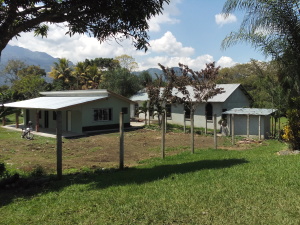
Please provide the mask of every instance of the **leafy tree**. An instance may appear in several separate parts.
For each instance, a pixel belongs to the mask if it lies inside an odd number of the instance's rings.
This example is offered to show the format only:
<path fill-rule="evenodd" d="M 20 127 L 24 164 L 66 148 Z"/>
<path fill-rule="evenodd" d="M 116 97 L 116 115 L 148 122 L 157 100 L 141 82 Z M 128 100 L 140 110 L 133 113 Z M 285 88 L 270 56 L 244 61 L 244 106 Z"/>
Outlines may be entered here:
<path fill-rule="evenodd" d="M 206 65 L 206 68 L 199 71 L 194 71 L 187 66 L 179 63 L 179 66 L 181 70 L 181 74 L 176 73 L 173 69 L 166 68 L 160 64 L 167 82 L 165 94 L 170 101 L 174 103 L 182 104 L 188 107 L 190 111 L 191 127 L 191 150 L 194 154 L 194 113 L 199 103 L 205 102 L 209 99 L 218 94 L 223 92 L 222 88 L 216 88 L 216 81 L 218 76 L 218 72 L 220 67 L 215 67 L 215 63 L 210 63 Z M 172 90 L 174 86 L 176 89 Z"/>
<path fill-rule="evenodd" d="M 170 85 L 164 85 L 163 79 L 162 75 L 158 76 L 157 74 L 157 79 L 153 82 L 149 82 L 146 87 L 147 93 L 149 97 L 149 109 L 152 109 L 152 111 L 155 111 L 158 118 L 158 122 L 161 127 L 162 122 L 161 120 L 161 116 L 165 111 L 165 106 L 168 102 L 171 95 L 172 89 L 174 87 L 170 86 L 173 84 L 171 82 L 167 83 Z M 162 68 L 163 68 L 163 66 L 159 64 Z"/>
<path fill-rule="evenodd" d="M 283 115 L 286 109 L 287 105 L 283 103 L 287 102 L 287 97 L 283 94 L 283 90 L 280 83 L 277 75 L 279 70 L 277 63 L 275 61 L 267 62 L 261 62 L 256 60 L 252 60 L 248 63 L 242 64 L 238 64 L 232 67 L 228 68 L 224 68 L 220 69 L 218 78 L 217 83 L 241 83 L 253 99 L 252 107 L 262 108 L 274 108 L 281 109 Z"/>
<path fill-rule="evenodd" d="M 74 70 L 73 69 L 70 64 L 70 62 L 69 60 L 65 58 L 61 58 L 58 62 L 54 62 L 54 66 L 53 66 L 49 75 L 51 77 L 54 79 L 53 85 L 56 90 L 68 90 L 75 89 L 76 83 L 76 79 L 72 72 Z"/>
<path fill-rule="evenodd" d="M 145 117 L 144 120 L 146 126 L 147 124 L 147 113 L 149 109 L 148 104 L 148 103 L 149 102 L 145 101 L 142 103 L 142 107 L 141 105 L 138 110 L 139 110 L 138 113 L 139 114 L 143 113 Z"/>
<path fill-rule="evenodd" d="M 12 108 L 5 108 L 4 105 L 5 103 L 10 102 L 13 98 L 13 91 L 7 87 L 8 88 L 4 87 L 0 88 L 0 118 L 2 118 L 2 125 L 5 125 L 6 120 L 6 116 L 7 116 L 15 112 L 16 112 L 16 110 Z"/>
<path fill-rule="evenodd" d="M 78 62 L 75 66 L 73 72 L 73 76 L 75 77 L 76 81 L 76 89 L 82 89 L 82 85 L 86 84 L 85 83 L 86 72 L 88 65 L 86 63 L 82 62 Z"/>
<path fill-rule="evenodd" d="M 42 69 L 38 66 L 37 66 L 31 65 L 33 66 L 28 66 L 18 71 L 18 75 L 19 79 L 18 79 L 13 82 L 12 89 L 14 92 L 19 94 L 19 98 L 18 100 L 31 98 L 38 97 L 40 91 L 44 91 L 46 88 L 47 84 L 43 78 L 44 77 L 46 76 L 46 73 L 44 69 Z"/>
<path fill-rule="evenodd" d="M 23 69 L 27 66 L 24 62 L 20 60 L 16 60 L 12 59 L 7 62 L 4 68 L 1 72 L 0 75 L 5 77 L 5 82 L 7 82 L 10 84 L 12 84 L 14 81 L 19 79 L 19 74 L 18 76 L 19 71 Z"/>
<path fill-rule="evenodd" d="M 141 83 L 143 87 L 145 87 L 149 84 L 153 83 L 153 81 L 154 81 L 152 77 L 148 71 L 144 71 L 139 74 L 140 82 Z"/>
<path fill-rule="evenodd" d="M 118 61 L 121 67 L 127 69 L 131 72 L 137 69 L 138 67 L 138 65 L 134 58 L 125 54 L 120 56 L 115 57 L 115 60 Z"/>
<path fill-rule="evenodd" d="M 300 94 L 300 24 L 299 1 L 291 0 L 274 1 L 256 0 L 227 0 L 223 9 L 224 13 L 228 14 L 233 12 L 236 10 L 245 10 L 245 15 L 239 31 L 233 32 L 224 39 L 222 46 L 225 48 L 240 42 L 246 42 L 251 44 L 255 48 L 262 51 L 264 54 L 272 56 L 279 66 L 279 72 L 278 74 L 279 80 L 289 100 L 288 102 L 289 108 L 293 113 L 288 113 L 289 125 L 291 132 L 295 135 L 300 135 L 300 126 L 295 126 L 294 123 L 296 117 L 300 117 L 300 107 L 295 109 L 295 99 L 297 99 Z M 300 138 L 292 138 L 290 143 L 293 149 L 300 149 Z"/>
<path fill-rule="evenodd" d="M 85 65 L 89 66 L 96 65 L 100 70 L 105 71 L 112 70 L 120 68 L 120 66 L 119 61 L 112 58 L 96 58 L 94 59 L 90 59 L 92 60 L 86 59 L 84 62 Z"/>
<path fill-rule="evenodd" d="M 126 38 L 132 37 L 134 44 L 137 49 L 143 49 L 147 50 L 148 42 L 149 38 L 147 32 L 149 27 L 148 20 L 152 17 L 161 13 L 163 8 L 163 3 L 169 3 L 169 0 L 142 0 L 138 1 L 130 0 L 113 0 L 109 1 L 97 0 L 92 1 L 70 0 L 37 0 L 13 0 L 2 0 L 0 8 L 0 31 L 1 35 L 0 42 L 0 54 L 11 39 L 18 36 L 22 32 L 27 32 L 34 31 L 36 35 L 47 36 L 48 28 L 47 23 L 65 23 L 69 30 L 66 34 L 72 35 L 77 34 L 87 34 L 97 38 L 100 42 L 105 40 L 110 37 L 117 39 L 122 35 Z"/>
<path fill-rule="evenodd" d="M 139 78 L 128 70 L 124 68 L 119 68 L 121 69 L 111 70 L 113 71 L 108 71 L 104 74 L 101 82 L 99 86 L 101 88 L 107 89 L 114 92 L 124 96 L 129 97 L 137 93 L 141 88 L 141 86 L 139 82 Z"/>

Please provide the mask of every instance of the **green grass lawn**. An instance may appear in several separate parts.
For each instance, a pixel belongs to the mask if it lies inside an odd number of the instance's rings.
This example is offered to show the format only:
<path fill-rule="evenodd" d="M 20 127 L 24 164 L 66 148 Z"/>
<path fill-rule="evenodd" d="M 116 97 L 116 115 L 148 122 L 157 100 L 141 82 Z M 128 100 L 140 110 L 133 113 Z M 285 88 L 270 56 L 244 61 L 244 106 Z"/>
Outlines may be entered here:
<path fill-rule="evenodd" d="M 275 153 L 287 146 L 276 141 L 270 140 L 257 147 L 250 150 L 241 151 L 211 150 L 197 150 L 193 155 L 188 152 L 162 159 L 153 159 L 140 162 L 140 166 L 120 171 L 88 171 L 84 173 L 64 175 L 63 181 L 51 180 L 42 186 L 13 190 L 1 190 L 0 197 L 0 224 L 300 224 L 300 182 L 299 165 L 300 155 L 279 156 Z"/>

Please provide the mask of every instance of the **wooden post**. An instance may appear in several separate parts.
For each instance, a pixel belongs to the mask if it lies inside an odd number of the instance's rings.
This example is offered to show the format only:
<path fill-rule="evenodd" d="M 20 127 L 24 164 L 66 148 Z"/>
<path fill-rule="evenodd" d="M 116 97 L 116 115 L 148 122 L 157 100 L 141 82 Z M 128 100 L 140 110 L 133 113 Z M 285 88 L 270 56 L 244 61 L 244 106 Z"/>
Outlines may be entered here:
<path fill-rule="evenodd" d="M 232 114 L 231 117 L 231 124 L 232 130 L 231 128 L 232 132 L 231 136 L 232 134 L 232 145 L 236 144 L 235 143 L 235 139 L 234 135 L 235 137 L 234 126 L 234 114 Z"/>
<path fill-rule="evenodd" d="M 207 115 L 205 115 L 205 134 L 207 134 Z"/>
<path fill-rule="evenodd" d="M 249 138 L 250 132 L 250 116 L 248 113 L 247 118 L 247 138 Z"/>
<path fill-rule="evenodd" d="M 191 151 L 194 155 L 194 111 L 195 110 L 191 109 L 191 115 L 190 113 L 191 117 L 190 115 L 191 119 L 190 117 L 191 127 Z"/>
<path fill-rule="evenodd" d="M 186 132 L 186 121 L 185 117 L 186 111 L 183 111 L 183 130 L 185 134 Z"/>
<path fill-rule="evenodd" d="M 214 116 L 214 148 L 217 149 L 217 117 L 215 113 Z"/>
<path fill-rule="evenodd" d="M 36 132 L 39 132 L 39 112 L 37 109 L 36 114 L 36 130 L 35 128 Z"/>
<path fill-rule="evenodd" d="M 271 136 L 274 136 L 274 118 L 275 117 L 271 116 Z"/>
<path fill-rule="evenodd" d="M 120 117 L 119 121 L 120 125 L 120 155 L 119 153 L 120 157 L 119 168 L 120 170 L 124 169 L 124 117 L 122 112 L 120 112 Z"/>
<path fill-rule="evenodd" d="M 274 131 L 273 138 L 275 138 L 277 131 L 277 120 L 274 116 Z"/>
<path fill-rule="evenodd" d="M 164 115 L 165 119 L 164 118 L 165 125 L 165 133 L 167 133 L 167 117 L 166 110 L 164 110 L 164 113 L 165 117 Z"/>
<path fill-rule="evenodd" d="M 5 126 L 6 124 L 6 117 L 4 115 L 2 118 L 2 126 Z"/>
<path fill-rule="evenodd" d="M 15 128 L 19 128 L 19 112 L 17 112 L 16 111 L 15 116 L 16 121 Z"/>
<path fill-rule="evenodd" d="M 164 159 L 165 157 L 165 123 L 163 121 L 162 126 L 161 133 L 162 134 L 161 149 L 162 158 Z M 165 119 L 165 115 L 166 117 L 165 113 L 162 113 L 162 120 L 164 121 Z"/>
<path fill-rule="evenodd" d="M 62 179 L 62 113 L 61 111 L 57 111 L 56 114 L 56 133 L 57 151 L 57 177 L 58 179 Z"/>
<path fill-rule="evenodd" d="M 280 118 L 279 116 L 278 121 L 278 136 L 279 140 L 281 137 L 280 138 L 281 134 L 281 129 L 280 131 L 281 127 L 280 121 L 281 123 Z"/>
<path fill-rule="evenodd" d="M 259 115 L 259 119 L 258 124 L 259 122 L 258 127 L 258 132 L 259 140 L 261 140 L 261 115 Z"/>

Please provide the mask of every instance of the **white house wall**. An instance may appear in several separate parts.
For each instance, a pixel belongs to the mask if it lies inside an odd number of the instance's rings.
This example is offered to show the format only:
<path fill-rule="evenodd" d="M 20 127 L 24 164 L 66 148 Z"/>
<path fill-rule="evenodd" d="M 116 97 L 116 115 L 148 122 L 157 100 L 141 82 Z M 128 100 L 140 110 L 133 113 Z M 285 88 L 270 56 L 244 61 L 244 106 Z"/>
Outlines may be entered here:
<path fill-rule="evenodd" d="M 235 108 L 250 107 L 250 100 L 240 88 L 238 88 L 223 102 L 211 102 L 213 109 L 213 114 L 217 114 L 217 122 L 221 120 L 223 111 Z M 171 111 L 171 118 L 168 118 L 168 123 L 176 124 L 180 125 L 184 125 L 184 117 L 183 113 L 184 109 L 183 105 L 177 104 L 172 104 Z M 196 109 L 194 117 L 194 121 L 195 127 L 206 127 L 205 112 L 205 107 L 207 103 L 201 103 Z M 207 121 L 207 129 L 213 129 L 213 121 Z M 141 119 L 145 119 L 145 115 L 142 113 L 137 116 Z M 143 101 L 137 101 L 139 107 L 143 105 Z M 185 125 L 190 126 L 190 121 L 188 118 Z"/>
<path fill-rule="evenodd" d="M 247 135 L 247 115 L 234 115 L 234 131 L 235 135 L 239 135 L 243 136 Z M 259 134 L 259 116 L 257 115 L 250 115 L 249 130 L 249 135 L 252 136 L 258 136 Z M 269 135 L 270 127 L 270 116 L 261 116 L 261 128 L 260 126 L 261 132 L 261 138 L 268 138 L 270 134 Z M 229 127 L 231 126 L 231 122 L 229 122 Z"/>
<path fill-rule="evenodd" d="M 71 132 L 82 133 L 82 127 L 102 126 L 109 125 L 115 125 L 119 124 L 119 116 L 124 106 L 128 109 L 128 113 L 124 115 L 124 123 L 130 123 L 130 103 L 122 100 L 113 96 L 109 97 L 109 98 L 96 101 L 75 106 L 69 107 L 59 111 L 62 111 L 62 130 L 67 132 L 67 111 L 71 111 Z M 94 121 L 94 109 L 99 109 L 102 108 L 112 108 L 112 121 Z M 56 120 L 53 120 L 53 110 L 41 110 L 41 117 L 39 120 L 40 127 L 41 129 L 45 128 L 45 111 L 48 111 L 48 128 L 54 130 L 52 129 L 56 129 Z M 29 109 L 29 119 L 33 124 L 33 128 L 37 127 L 36 126 L 37 114 L 36 114 L 38 110 L 34 109 Z M 24 117 L 24 123 L 26 120 L 26 109 L 23 113 Z"/>
<path fill-rule="evenodd" d="M 99 126 L 115 124 L 119 124 L 119 116 L 122 109 L 124 107 L 128 108 L 128 113 L 124 115 L 124 123 L 130 123 L 130 103 L 123 101 L 120 99 L 113 96 L 110 97 L 102 100 L 89 103 L 82 105 L 82 126 L 84 127 L 95 126 Z M 112 120 L 110 121 L 94 121 L 93 117 L 94 113 L 94 109 L 99 109 L 101 108 L 111 108 L 112 110 Z"/>
<path fill-rule="evenodd" d="M 237 88 L 226 100 L 222 105 L 223 109 L 225 109 L 229 110 L 235 108 L 240 108 L 249 107 L 250 105 L 250 101 L 249 99 L 240 88 Z"/>

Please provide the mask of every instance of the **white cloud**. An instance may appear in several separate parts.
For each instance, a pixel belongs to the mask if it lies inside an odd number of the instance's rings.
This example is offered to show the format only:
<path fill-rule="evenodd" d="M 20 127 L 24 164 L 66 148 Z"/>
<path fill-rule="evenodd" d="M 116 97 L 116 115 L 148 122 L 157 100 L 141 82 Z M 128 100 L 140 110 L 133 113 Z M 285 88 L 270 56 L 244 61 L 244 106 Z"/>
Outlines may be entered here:
<path fill-rule="evenodd" d="M 178 67 L 178 63 L 183 63 L 181 64 L 187 65 L 192 69 L 196 71 L 198 71 L 205 68 L 207 63 L 211 63 L 215 61 L 212 55 L 206 54 L 207 55 L 202 55 L 195 58 L 187 57 L 174 57 L 162 56 L 150 57 L 140 63 L 139 64 L 139 70 L 145 70 L 149 68 L 159 68 L 157 63 L 159 63 L 167 67 Z M 237 64 L 229 57 L 223 56 L 216 62 L 216 66 L 221 66 L 221 68 L 233 66 Z"/>
<path fill-rule="evenodd" d="M 174 57 L 162 56 L 150 57 L 146 59 L 146 60 L 139 64 L 139 69 L 144 70 L 150 68 L 158 68 L 158 63 L 159 63 L 167 67 L 178 67 L 178 63 L 181 63 L 189 66 L 191 69 L 196 70 L 200 70 L 205 68 L 206 63 L 209 63 L 214 61 L 212 56 L 208 55 L 203 55 L 196 58 L 184 57 Z"/>
<path fill-rule="evenodd" d="M 15 45 L 29 49 L 33 51 L 38 51 L 45 52 L 49 54 L 54 57 L 62 58 L 64 57 L 75 63 L 79 61 L 83 61 L 87 58 L 92 59 L 92 58 L 103 57 L 113 58 L 120 55 L 124 54 L 133 55 L 138 53 L 132 44 L 131 40 L 127 39 L 122 40 L 118 43 L 113 39 L 100 44 L 98 40 L 89 36 L 76 34 L 71 37 L 65 34 L 68 29 L 61 24 L 59 26 L 55 25 L 50 25 L 50 29 L 47 38 L 34 37 L 33 33 L 22 33 L 18 39 L 14 39 L 8 44 Z"/>
<path fill-rule="evenodd" d="M 221 68 L 227 67 L 231 67 L 237 64 L 237 62 L 234 62 L 232 58 L 226 56 L 222 56 L 216 63 L 217 66 L 221 66 Z"/>
<path fill-rule="evenodd" d="M 171 32 L 168 31 L 159 39 L 154 40 L 150 41 L 151 49 L 153 52 L 160 53 L 164 53 L 173 56 L 189 56 L 193 54 L 194 53 L 194 49 L 191 47 L 183 47 L 182 43 L 177 41 L 176 39 Z"/>
<path fill-rule="evenodd" d="M 162 13 L 162 14 L 159 15 L 150 19 L 148 22 L 149 22 L 149 31 L 157 32 L 161 30 L 161 25 L 164 24 L 175 24 L 181 22 L 177 19 L 172 17 L 174 15 L 178 15 L 179 13 L 177 6 L 180 2 L 181 4 L 181 0 L 172 0 L 168 6 L 168 4 L 164 4 L 164 9 Z"/>
<path fill-rule="evenodd" d="M 225 15 L 227 14 L 218 14 L 216 15 L 215 16 L 215 21 L 218 25 L 222 26 L 226 24 L 233 23 L 237 21 L 237 19 L 235 15 L 231 14 Z"/>

